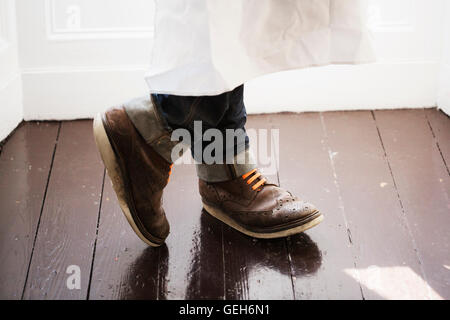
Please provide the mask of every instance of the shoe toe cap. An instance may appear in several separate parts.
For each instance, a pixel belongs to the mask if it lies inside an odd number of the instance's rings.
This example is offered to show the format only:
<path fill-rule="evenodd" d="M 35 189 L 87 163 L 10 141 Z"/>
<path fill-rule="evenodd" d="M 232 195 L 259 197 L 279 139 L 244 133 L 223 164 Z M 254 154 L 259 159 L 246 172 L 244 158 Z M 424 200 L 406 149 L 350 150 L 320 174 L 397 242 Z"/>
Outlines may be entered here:
<path fill-rule="evenodd" d="M 291 221 L 301 219 L 319 212 L 319 210 L 312 204 L 308 202 L 294 198 L 289 201 L 284 201 L 277 209 L 279 215 L 283 217 L 283 220 Z"/>

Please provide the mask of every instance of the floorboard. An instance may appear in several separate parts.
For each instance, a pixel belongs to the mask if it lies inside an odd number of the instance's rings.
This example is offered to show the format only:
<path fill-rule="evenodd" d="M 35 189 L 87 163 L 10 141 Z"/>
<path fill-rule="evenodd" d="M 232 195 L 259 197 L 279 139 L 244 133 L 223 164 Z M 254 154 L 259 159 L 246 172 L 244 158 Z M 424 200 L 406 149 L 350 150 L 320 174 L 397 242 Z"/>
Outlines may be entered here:
<path fill-rule="evenodd" d="M 193 164 L 182 164 L 174 166 L 170 182 L 164 193 L 164 206 L 171 228 L 171 232 L 166 242 L 168 253 L 160 261 L 160 277 L 159 299 L 223 299 L 224 291 L 223 270 L 222 235 L 221 224 L 202 212 L 202 205 L 198 190 L 198 178 Z"/>
<path fill-rule="evenodd" d="M 117 198 L 112 187 L 110 179 L 106 175 L 102 200 L 98 237 L 94 259 L 94 263 L 89 295 L 89 299 L 95 300 L 132 299 L 157 299 L 158 293 L 158 271 L 160 255 L 167 255 L 167 247 L 157 248 L 148 247 L 145 243 L 138 238 L 128 223 L 119 206 Z"/>
<path fill-rule="evenodd" d="M 357 281 L 344 272 L 354 267 L 354 260 L 352 255 L 347 231 L 347 227 L 337 187 L 334 178 L 328 151 L 325 145 L 325 138 L 319 113 L 305 113 L 303 114 L 285 114 L 272 116 L 273 127 L 280 130 L 280 163 L 279 167 L 280 185 L 294 194 L 316 205 L 321 211 L 326 219 L 316 228 L 310 230 L 303 234 L 291 237 L 288 242 L 293 274 L 293 280 L 296 299 L 362 299 L 361 290 Z"/>
<path fill-rule="evenodd" d="M 0 284 L 0 299 L 21 299 L 30 259 L 32 253 L 34 240 L 44 197 L 59 127 L 59 123 L 26 123 L 15 132 L 4 147 L 0 156 Z"/>
<path fill-rule="evenodd" d="M 450 172 L 450 122 L 448 117 L 435 109 L 368 111 L 262 115 L 250 115 L 247 128 L 252 138 L 255 133 L 252 129 L 279 129 L 280 147 L 261 145 L 253 137 L 251 143 L 260 161 L 259 165 L 270 180 L 313 203 L 324 213 L 325 220 L 321 225 L 302 234 L 285 239 L 267 240 L 252 239 L 226 226 L 202 210 L 195 167 L 191 164 L 176 165 L 164 196 L 164 205 L 171 229 L 166 245 L 159 248 L 149 248 L 135 235 L 122 213 L 92 137 L 92 121 L 25 123 L 7 141 L 0 156 L 0 299 L 180 299 L 450 299 Z M 67 267 L 80 266 L 81 288 L 70 290 L 67 286 Z M 267 153 L 272 150 L 273 161 L 266 163 Z M 277 138 L 277 131 L 267 131 L 267 136 Z"/>
<path fill-rule="evenodd" d="M 375 116 L 396 184 L 408 225 L 425 274 L 423 280 L 429 284 L 429 294 L 431 298 L 439 298 L 450 299 L 450 196 L 450 179 L 423 110 L 376 111 Z"/>
<path fill-rule="evenodd" d="M 226 299 L 293 299 L 294 297 L 292 286 L 292 276 L 288 257 L 288 253 L 285 239 L 262 240 L 256 240 L 242 234 L 227 226 L 223 227 L 225 265 Z M 251 143 L 256 157 L 260 151 L 262 155 L 271 154 L 270 144 L 268 139 L 261 144 L 251 136 L 252 129 L 258 130 L 260 129 L 267 130 L 267 137 L 270 138 L 271 134 L 269 130 L 271 126 L 270 120 L 266 115 L 250 116 L 246 129 L 250 132 Z M 277 163 L 273 162 L 264 166 L 264 161 L 260 161 L 260 166 L 264 169 L 263 171 L 271 182 L 278 183 Z M 260 155 L 259 160 L 265 160 Z M 264 146 L 269 153 L 265 153 Z"/>
<path fill-rule="evenodd" d="M 397 192 L 371 111 L 358 111 L 356 112 L 329 112 L 323 114 L 323 118 L 326 135 L 326 142 L 336 177 L 336 182 L 340 195 L 344 213 L 348 224 L 352 247 L 356 262 L 355 268 L 344 271 L 350 276 L 361 283 L 364 299 L 411 299 L 415 298 L 420 299 L 429 298 L 426 284 L 422 278 L 422 269 L 398 197 Z"/>
<path fill-rule="evenodd" d="M 84 121 L 66 122 L 62 124 L 42 215 L 36 240 L 34 252 L 24 293 L 24 299 L 85 299 L 87 295 L 93 251 L 95 241 L 104 170 L 92 134 L 92 121 Z M 68 266 L 79 266 L 81 273 L 81 288 L 70 290 L 66 283 L 70 275 L 66 273 Z"/>

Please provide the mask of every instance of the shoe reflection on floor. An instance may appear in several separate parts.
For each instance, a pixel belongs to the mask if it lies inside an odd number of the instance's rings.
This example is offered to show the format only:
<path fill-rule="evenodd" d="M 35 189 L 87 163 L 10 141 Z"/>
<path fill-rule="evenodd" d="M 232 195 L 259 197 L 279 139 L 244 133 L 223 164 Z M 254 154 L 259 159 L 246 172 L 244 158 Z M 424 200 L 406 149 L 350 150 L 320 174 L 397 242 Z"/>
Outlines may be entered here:
<path fill-rule="evenodd" d="M 305 233 L 293 236 L 288 239 L 257 240 L 244 235 L 223 224 L 203 211 L 200 218 L 200 226 L 193 242 L 193 247 L 190 253 L 190 264 L 189 271 L 184 275 L 187 285 L 184 297 L 176 297 L 182 299 L 252 299 L 250 291 L 254 291 L 256 285 L 260 296 L 276 299 L 291 298 L 292 290 L 287 290 L 285 284 L 291 281 L 290 278 L 293 274 L 297 277 L 302 276 L 311 276 L 320 268 L 322 260 L 322 254 L 315 242 Z M 147 248 L 129 269 L 127 291 L 122 295 L 122 299 L 147 299 L 152 298 L 148 291 L 155 292 L 155 285 L 158 299 L 172 298 L 167 289 L 171 279 L 167 277 L 169 264 L 169 248 L 165 245 L 159 248 Z M 295 255 L 295 267 L 289 261 L 287 246 L 295 242 L 295 246 L 291 246 L 291 254 Z M 155 259 L 159 259 L 159 264 L 155 263 Z"/>

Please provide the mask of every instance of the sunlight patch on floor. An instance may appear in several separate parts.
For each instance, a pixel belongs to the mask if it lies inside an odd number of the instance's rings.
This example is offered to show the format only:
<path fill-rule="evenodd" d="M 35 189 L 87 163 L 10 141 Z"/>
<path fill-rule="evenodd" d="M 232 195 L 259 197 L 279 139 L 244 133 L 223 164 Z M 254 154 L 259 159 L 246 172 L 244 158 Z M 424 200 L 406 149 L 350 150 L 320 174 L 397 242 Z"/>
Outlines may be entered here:
<path fill-rule="evenodd" d="M 395 300 L 396 299 L 404 300 L 417 299 L 443 299 L 435 290 L 428 285 L 425 280 L 409 267 L 402 266 L 382 267 L 372 265 L 367 268 L 359 269 L 345 269 L 344 272 L 361 283 L 364 291 L 368 290 L 372 291 L 378 295 L 383 299 Z"/>

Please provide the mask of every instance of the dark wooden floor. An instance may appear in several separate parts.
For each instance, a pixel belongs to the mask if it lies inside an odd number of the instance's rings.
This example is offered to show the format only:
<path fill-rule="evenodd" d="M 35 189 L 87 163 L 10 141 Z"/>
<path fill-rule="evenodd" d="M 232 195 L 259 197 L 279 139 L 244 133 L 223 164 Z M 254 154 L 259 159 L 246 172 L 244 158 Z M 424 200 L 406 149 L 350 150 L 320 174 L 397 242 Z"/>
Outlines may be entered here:
<path fill-rule="evenodd" d="M 323 299 L 450 299 L 450 119 L 436 109 L 421 110 L 367 111 L 266 115 L 250 117 L 248 128 L 280 128 L 280 149 L 278 171 L 273 178 L 284 187 L 316 204 L 326 216 L 324 223 L 308 232 L 287 239 L 255 240 L 240 234 L 203 213 L 193 165 L 176 166 L 171 182 L 165 193 L 165 207 L 172 228 L 166 246 L 156 249 L 146 247 L 134 234 L 122 215 L 95 146 L 91 131 L 91 121 L 26 123 L 13 134 L 0 153 L 0 298 L 13 299 Z M 75 264 L 81 268 L 81 290 L 68 290 L 66 268 Z"/>

